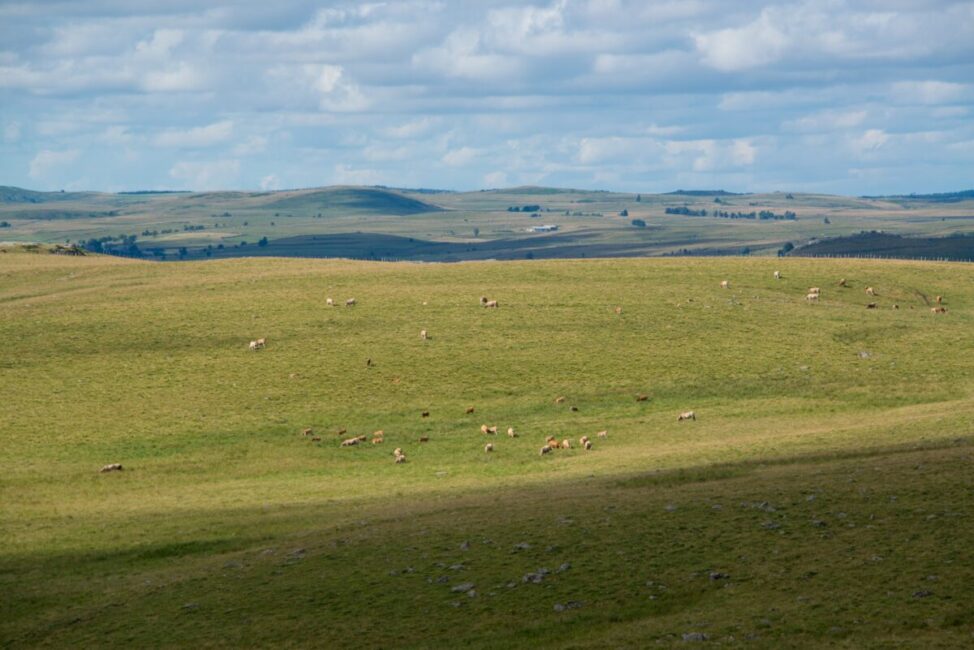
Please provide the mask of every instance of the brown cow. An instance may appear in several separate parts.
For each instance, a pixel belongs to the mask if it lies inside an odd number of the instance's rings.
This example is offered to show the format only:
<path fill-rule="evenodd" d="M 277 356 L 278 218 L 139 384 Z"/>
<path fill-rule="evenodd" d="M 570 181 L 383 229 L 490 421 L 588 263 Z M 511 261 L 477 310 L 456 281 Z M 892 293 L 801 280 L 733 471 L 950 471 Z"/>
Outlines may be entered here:
<path fill-rule="evenodd" d="M 467 407 L 465 411 L 466 414 L 473 414 L 475 411 L 475 407 L 474 407 L 470 406 L 472 407 Z"/>
<path fill-rule="evenodd" d="M 649 399 L 648 395 L 644 394 L 639 394 L 636 398 L 637 403 L 638 402 L 643 402 L 648 400 Z"/>

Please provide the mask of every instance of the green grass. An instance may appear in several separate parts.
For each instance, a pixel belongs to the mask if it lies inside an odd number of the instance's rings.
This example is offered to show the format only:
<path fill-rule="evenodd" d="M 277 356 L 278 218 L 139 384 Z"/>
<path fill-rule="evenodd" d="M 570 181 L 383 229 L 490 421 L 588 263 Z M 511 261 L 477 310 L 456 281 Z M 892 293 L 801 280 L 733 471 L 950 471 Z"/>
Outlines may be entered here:
<path fill-rule="evenodd" d="M 682 644 L 682 634 L 700 632 L 727 645 L 862 647 L 966 647 L 974 640 L 971 567 L 974 425 L 974 279 L 969 265 L 824 260 L 606 260 L 429 265 L 262 259 L 164 265 L 96 257 L 72 258 L 12 251 L 0 255 L 0 382 L 4 397 L 0 438 L 0 646 L 227 646 L 404 647 L 638 647 Z M 546 435 L 576 438 L 609 430 L 593 449 L 537 455 Z M 361 435 L 383 428 L 386 443 L 340 450 L 337 428 Z M 516 427 L 520 438 L 496 437 L 494 454 L 485 454 L 481 423 Z M 944 294 L 949 313 L 932 315 L 927 300 Z M 325 307 L 325 297 L 358 299 L 355 308 Z M 552 572 L 539 585 L 521 577 L 544 566 Z M 803 301 L 809 285 L 824 288 L 819 305 Z M 476 598 L 450 590 L 463 581 L 475 583 Z M 267 349 L 250 354 L 248 340 L 267 336 Z M 497 311 L 478 307 L 481 294 L 500 300 Z M 310 425 L 324 440 L 315 445 L 299 433 Z M 676 423 L 678 412 L 695 409 L 697 422 Z M 127 467 L 121 474 L 98 474 L 111 461 Z M 395 466 L 391 451 L 403 447 L 409 462 Z"/>

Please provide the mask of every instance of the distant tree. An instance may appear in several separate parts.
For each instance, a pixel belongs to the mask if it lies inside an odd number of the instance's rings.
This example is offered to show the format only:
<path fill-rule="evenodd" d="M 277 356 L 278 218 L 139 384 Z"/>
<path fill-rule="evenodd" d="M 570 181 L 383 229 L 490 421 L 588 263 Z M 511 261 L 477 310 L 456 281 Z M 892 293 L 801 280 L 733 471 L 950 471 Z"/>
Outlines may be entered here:
<path fill-rule="evenodd" d="M 479 237 L 480 233 L 480 231 L 478 227 L 476 227 L 473 229 L 474 237 Z"/>
<path fill-rule="evenodd" d="M 9 222 L 5 221 L 0 221 L 0 228 L 7 228 L 11 227 L 11 224 Z"/>
<path fill-rule="evenodd" d="M 185 247 L 180 247 L 178 250 L 178 254 L 180 259 L 184 259 L 188 254 L 188 249 Z"/>
<path fill-rule="evenodd" d="M 830 218 L 826 217 L 823 219 L 823 223 L 827 225 L 831 224 Z"/>
<path fill-rule="evenodd" d="M 535 256 L 534 255 L 533 251 L 528 251 L 525 256 L 526 259 L 534 259 Z"/>
<path fill-rule="evenodd" d="M 786 195 L 786 199 L 791 200 L 795 199 L 794 198 L 793 194 L 789 193 Z"/>
<path fill-rule="evenodd" d="M 261 247 L 266 247 L 268 244 L 268 238 L 265 236 L 258 241 L 258 246 Z"/>
<path fill-rule="evenodd" d="M 639 194 L 638 193 L 635 199 L 636 202 L 641 202 L 641 195 Z"/>
<path fill-rule="evenodd" d="M 627 209 L 623 209 L 619 214 L 619 216 L 624 217 L 628 217 L 629 215 L 628 211 Z"/>
<path fill-rule="evenodd" d="M 645 228 L 647 224 L 644 220 L 640 219 L 636 218 L 638 219 L 632 219 L 631 222 L 632 225 L 639 228 Z"/>
<path fill-rule="evenodd" d="M 779 248 L 778 255 L 779 257 L 784 256 L 794 249 L 794 245 L 790 242 L 786 242 L 780 250 Z"/>

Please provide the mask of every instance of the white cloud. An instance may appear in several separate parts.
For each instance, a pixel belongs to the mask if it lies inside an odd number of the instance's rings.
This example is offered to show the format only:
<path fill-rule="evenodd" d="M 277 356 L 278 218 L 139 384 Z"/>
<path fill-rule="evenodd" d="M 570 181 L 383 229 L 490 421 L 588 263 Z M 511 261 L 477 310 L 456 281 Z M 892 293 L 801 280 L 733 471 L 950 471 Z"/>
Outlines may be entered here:
<path fill-rule="evenodd" d="M 479 154 L 478 150 L 465 146 L 460 148 L 448 151 L 442 158 L 442 162 L 448 166 L 459 167 L 465 166 L 475 159 Z"/>
<path fill-rule="evenodd" d="M 265 151 L 269 142 L 267 137 L 260 135 L 255 135 L 249 137 L 243 142 L 233 147 L 232 152 L 234 156 L 245 156 L 254 155 Z"/>
<path fill-rule="evenodd" d="M 892 83 L 891 95 L 901 103 L 930 105 L 949 104 L 971 98 L 971 86 L 958 83 L 930 80 L 926 81 L 905 81 Z"/>
<path fill-rule="evenodd" d="M 861 153 L 868 153 L 879 149 L 885 145 L 890 138 L 882 129 L 869 129 L 860 136 L 852 140 L 852 144 L 855 150 Z"/>
<path fill-rule="evenodd" d="M 239 180 L 240 164 L 235 158 L 225 160 L 203 161 L 180 161 L 173 165 L 169 172 L 170 177 L 183 183 L 185 187 L 195 190 L 215 190 L 234 189 Z"/>
<path fill-rule="evenodd" d="M 48 177 L 53 172 L 76 161 L 80 154 L 80 151 L 74 149 L 62 151 L 42 150 L 36 154 L 29 164 L 29 176 L 34 179 L 40 180 Z"/>
<path fill-rule="evenodd" d="M 789 37 L 775 23 L 772 12 L 765 8 L 757 19 L 741 27 L 722 29 L 716 31 L 693 34 L 694 43 L 705 64 L 709 66 L 725 72 L 732 72 L 765 65 L 777 60 L 783 54 L 789 43 Z"/>
<path fill-rule="evenodd" d="M 276 174 L 270 174 L 261 178 L 259 186 L 262 191 L 268 191 L 280 189 L 280 180 Z"/>
<path fill-rule="evenodd" d="M 229 119 L 205 126 L 186 129 L 171 129 L 158 134 L 152 140 L 155 145 L 161 147 L 184 148 L 205 148 L 224 143 L 231 139 L 233 135 L 234 125 Z"/>
<path fill-rule="evenodd" d="M 827 110 L 787 120 L 782 124 L 782 128 L 787 131 L 808 132 L 828 132 L 853 128 L 862 124 L 868 115 L 867 111 L 861 109 L 840 111 L 832 110 Z"/>
<path fill-rule="evenodd" d="M 336 164 L 333 169 L 332 183 L 343 185 L 376 185 L 380 184 L 380 175 L 375 169 L 359 168 L 357 169 L 347 164 Z"/>
<path fill-rule="evenodd" d="M 502 188 L 508 186 L 508 177 L 506 173 L 502 171 L 493 171 L 484 175 L 483 180 L 485 188 Z"/>

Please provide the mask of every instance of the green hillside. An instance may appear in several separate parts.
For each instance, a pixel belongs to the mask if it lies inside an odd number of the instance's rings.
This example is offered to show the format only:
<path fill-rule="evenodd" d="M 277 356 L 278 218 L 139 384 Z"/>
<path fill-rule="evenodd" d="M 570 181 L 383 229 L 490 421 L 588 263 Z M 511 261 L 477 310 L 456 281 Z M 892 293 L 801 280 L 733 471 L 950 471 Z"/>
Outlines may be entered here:
<path fill-rule="evenodd" d="M 974 636 L 974 512 L 974 305 L 974 271 L 966 264 L 800 259 L 605 259 L 435 265 L 299 259 L 239 259 L 163 264 L 98 256 L 70 257 L 0 247 L 0 375 L 4 413 L 0 429 L 0 647 L 355 647 L 586 648 L 708 645 L 966 648 Z M 574 448 L 540 455 L 547 436 L 571 440 Z M 363 445 L 341 449 L 339 441 L 355 434 L 368 437 Z M 480 307 L 481 295 L 500 301 L 497 310 Z M 251 353 L 248 342 L 266 336 L 266 348 Z M 811 286 L 822 287 L 818 303 L 804 299 Z M 582 434 L 594 439 L 590 452 L 577 443 Z M 385 431 L 383 444 L 368 444 L 376 430 Z M 498 426 L 498 435 L 481 434 L 482 424 Z M 947 313 L 931 312 L 939 294 Z M 110 462 L 125 470 L 99 473 Z M 408 461 L 392 462 L 398 446 Z M 676 421 L 688 409 L 697 419 Z"/>

